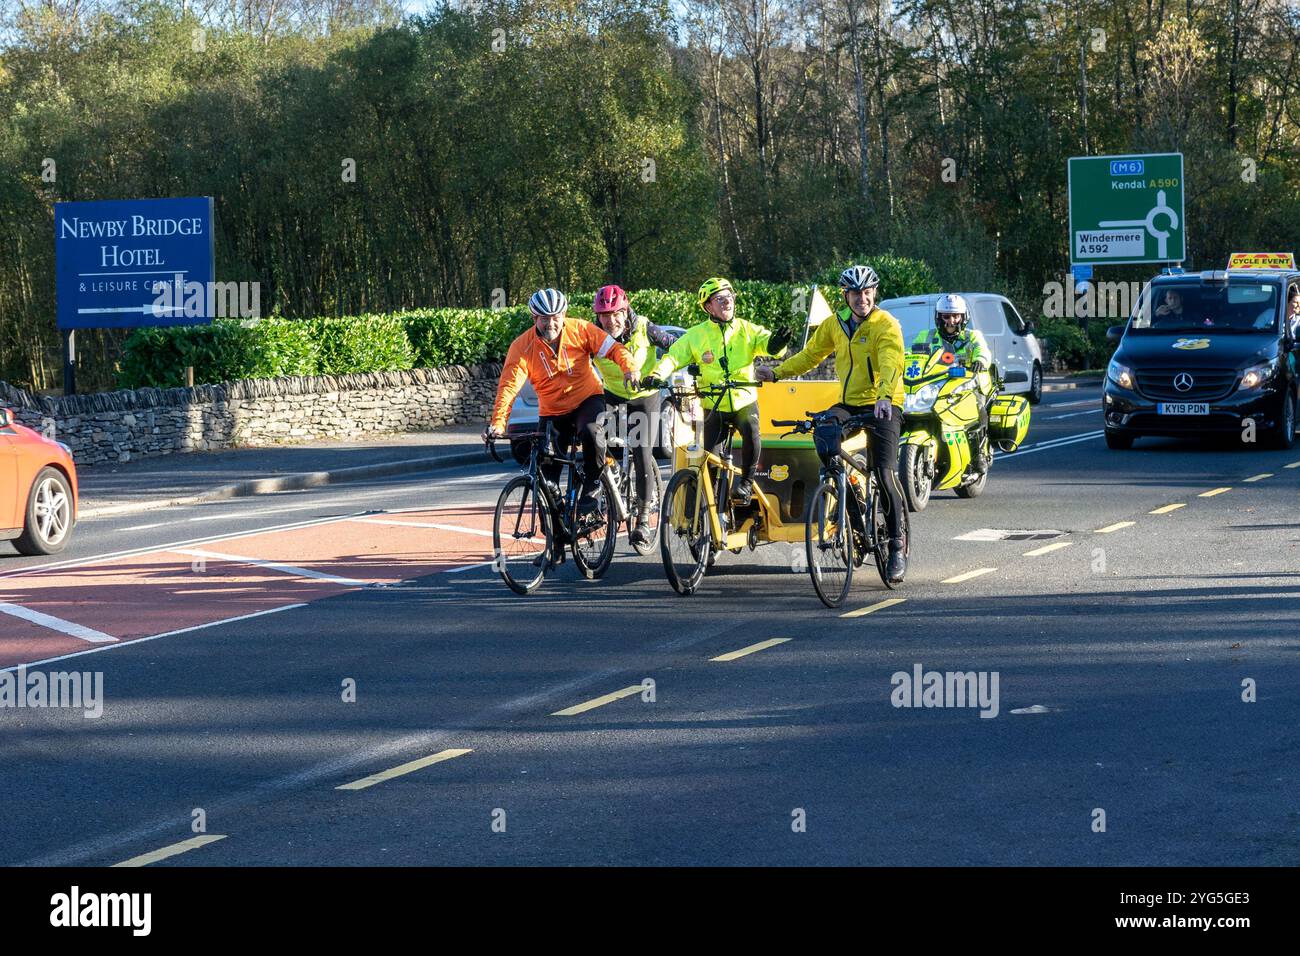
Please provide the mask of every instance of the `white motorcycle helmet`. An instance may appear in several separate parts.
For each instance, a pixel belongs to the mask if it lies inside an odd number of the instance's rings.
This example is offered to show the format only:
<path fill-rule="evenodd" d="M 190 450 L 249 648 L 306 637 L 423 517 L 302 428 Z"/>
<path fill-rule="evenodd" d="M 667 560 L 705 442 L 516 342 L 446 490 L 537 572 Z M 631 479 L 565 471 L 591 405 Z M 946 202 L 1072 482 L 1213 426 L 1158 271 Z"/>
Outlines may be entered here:
<path fill-rule="evenodd" d="M 954 338 L 964 332 L 967 326 L 969 318 L 969 313 L 966 301 L 961 295 L 949 293 L 942 296 L 937 302 L 935 308 L 935 326 L 944 338 Z M 956 326 L 951 332 L 947 326 L 952 323 L 944 321 L 949 316 L 956 317 Z"/>

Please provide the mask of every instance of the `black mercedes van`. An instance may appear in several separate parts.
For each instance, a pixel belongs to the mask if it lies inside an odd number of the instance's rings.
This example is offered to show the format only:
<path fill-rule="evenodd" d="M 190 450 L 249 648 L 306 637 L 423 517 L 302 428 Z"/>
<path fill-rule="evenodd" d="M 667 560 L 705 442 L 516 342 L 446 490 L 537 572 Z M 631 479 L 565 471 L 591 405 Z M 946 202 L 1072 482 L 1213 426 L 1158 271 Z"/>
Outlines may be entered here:
<path fill-rule="evenodd" d="M 1291 288 L 1300 286 L 1300 271 L 1293 269 L 1234 269 L 1193 274 L 1171 273 L 1159 275 L 1145 287 L 1127 324 L 1108 329 L 1108 338 L 1120 344 L 1107 369 L 1103 398 L 1105 437 L 1110 449 L 1127 449 L 1140 436 L 1190 437 L 1217 434 L 1238 434 L 1278 448 L 1291 448 L 1295 440 L 1297 397 L 1297 331 L 1286 309 Z"/>

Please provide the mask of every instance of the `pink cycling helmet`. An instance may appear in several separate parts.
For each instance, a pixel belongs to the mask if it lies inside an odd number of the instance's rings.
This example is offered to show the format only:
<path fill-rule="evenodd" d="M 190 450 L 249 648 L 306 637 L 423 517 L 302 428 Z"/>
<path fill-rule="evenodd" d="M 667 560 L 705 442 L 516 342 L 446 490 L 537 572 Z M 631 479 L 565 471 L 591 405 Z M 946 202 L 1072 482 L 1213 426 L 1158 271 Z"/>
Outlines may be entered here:
<path fill-rule="evenodd" d="M 606 285 L 596 292 L 593 303 L 593 312 L 598 313 L 614 312 L 623 309 L 629 309 L 629 300 L 626 292 L 617 285 Z"/>

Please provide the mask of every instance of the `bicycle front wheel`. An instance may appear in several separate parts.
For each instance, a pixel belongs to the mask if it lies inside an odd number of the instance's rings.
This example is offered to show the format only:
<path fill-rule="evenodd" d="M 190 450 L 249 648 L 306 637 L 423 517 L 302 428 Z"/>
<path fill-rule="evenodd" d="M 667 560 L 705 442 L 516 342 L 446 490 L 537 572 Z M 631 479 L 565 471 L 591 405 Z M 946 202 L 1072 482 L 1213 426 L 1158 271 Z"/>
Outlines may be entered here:
<path fill-rule="evenodd" d="M 493 529 L 494 567 L 510 589 L 521 595 L 529 594 L 542 583 L 554 545 L 549 510 L 531 475 L 519 475 L 507 483 L 500 496 L 495 511 Z"/>
<path fill-rule="evenodd" d="M 709 530 L 707 509 L 701 489 L 699 473 L 691 469 L 682 469 L 672 476 L 662 498 L 660 512 L 660 550 L 667 578 L 677 594 L 688 595 L 693 594 L 704 577 L 712 552 L 712 544 Z"/>
<path fill-rule="evenodd" d="M 817 595 L 827 607 L 838 608 L 848 595 L 852 580 L 854 564 L 854 536 L 849 526 L 847 502 L 841 499 L 836 482 L 824 481 L 815 491 L 810 501 L 805 531 L 807 560 L 810 574 Z"/>
<path fill-rule="evenodd" d="M 596 492 L 597 509 L 586 517 L 575 516 L 572 547 L 575 563 L 582 574 L 589 580 L 601 578 L 611 564 L 615 549 L 618 527 L 612 496 L 619 493 L 614 489 L 607 472 L 602 477 Z"/>

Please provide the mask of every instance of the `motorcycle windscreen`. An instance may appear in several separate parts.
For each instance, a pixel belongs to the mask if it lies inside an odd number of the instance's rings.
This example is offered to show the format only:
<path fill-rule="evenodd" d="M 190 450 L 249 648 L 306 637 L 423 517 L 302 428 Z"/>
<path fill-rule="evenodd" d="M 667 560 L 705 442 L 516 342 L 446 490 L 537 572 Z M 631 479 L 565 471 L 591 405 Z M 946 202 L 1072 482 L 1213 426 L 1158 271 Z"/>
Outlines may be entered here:
<path fill-rule="evenodd" d="M 1003 395 L 993 400 L 989 408 L 989 438 L 1000 449 L 1008 452 L 1015 451 L 1024 440 L 1028 431 L 1030 419 L 1030 412 L 1028 402 L 1022 395 Z"/>

